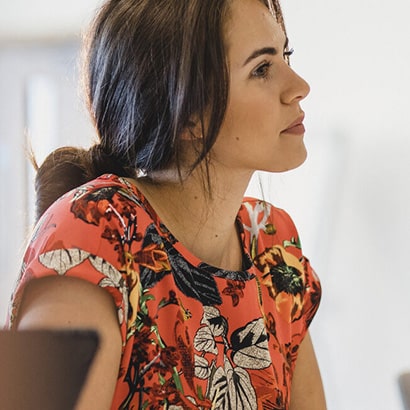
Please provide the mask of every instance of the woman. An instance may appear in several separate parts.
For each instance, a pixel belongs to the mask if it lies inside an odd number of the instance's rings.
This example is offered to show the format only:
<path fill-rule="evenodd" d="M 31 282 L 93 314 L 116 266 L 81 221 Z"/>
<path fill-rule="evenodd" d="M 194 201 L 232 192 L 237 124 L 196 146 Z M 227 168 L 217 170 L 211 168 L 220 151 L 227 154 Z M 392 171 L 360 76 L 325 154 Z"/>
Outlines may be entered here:
<path fill-rule="evenodd" d="M 86 72 L 89 107 L 101 142 L 87 151 L 64 147 L 50 155 L 37 173 L 38 213 L 41 217 L 25 255 L 21 279 L 13 299 L 9 326 L 20 329 L 37 328 L 95 328 L 100 332 L 102 344 L 81 397 L 79 409 L 197 409 L 325 409 L 324 395 L 308 328 L 320 301 L 320 284 L 300 248 L 298 234 L 288 214 L 258 199 L 242 199 L 254 170 L 281 172 L 297 167 L 305 160 L 303 113 L 299 105 L 309 92 L 308 84 L 290 69 L 288 43 L 278 2 L 247 0 L 150 0 L 110 0 L 103 6 L 95 21 L 89 40 Z"/>

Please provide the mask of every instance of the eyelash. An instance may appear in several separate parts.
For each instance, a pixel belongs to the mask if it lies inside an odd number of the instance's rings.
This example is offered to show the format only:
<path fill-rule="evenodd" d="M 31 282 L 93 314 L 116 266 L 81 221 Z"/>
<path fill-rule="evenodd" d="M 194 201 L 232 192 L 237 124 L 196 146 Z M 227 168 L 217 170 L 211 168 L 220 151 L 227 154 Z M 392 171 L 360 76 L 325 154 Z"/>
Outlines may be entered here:
<path fill-rule="evenodd" d="M 265 61 L 255 69 L 252 73 L 252 77 L 264 79 L 267 79 L 269 75 L 269 70 L 272 65 L 272 62 Z M 287 64 L 290 65 L 290 58 L 293 54 L 294 53 L 294 49 L 293 48 L 289 50 L 283 52 L 283 57 Z"/>
<path fill-rule="evenodd" d="M 290 58 L 293 54 L 294 53 L 294 49 L 292 48 L 288 50 L 283 53 L 284 58 L 288 65 L 290 65 Z"/>

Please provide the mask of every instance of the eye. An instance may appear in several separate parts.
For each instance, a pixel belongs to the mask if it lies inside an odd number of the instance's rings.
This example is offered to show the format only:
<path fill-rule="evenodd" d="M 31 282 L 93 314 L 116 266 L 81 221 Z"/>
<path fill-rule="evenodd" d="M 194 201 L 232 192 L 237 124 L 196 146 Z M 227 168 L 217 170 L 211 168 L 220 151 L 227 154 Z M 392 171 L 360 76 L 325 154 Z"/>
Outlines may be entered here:
<path fill-rule="evenodd" d="M 290 64 L 290 58 L 293 54 L 294 53 L 294 49 L 292 48 L 288 50 L 285 50 L 283 54 L 284 59 L 289 66 Z"/>
<path fill-rule="evenodd" d="M 265 79 L 267 78 L 269 74 L 269 70 L 272 64 L 271 62 L 265 62 L 260 65 L 254 70 L 252 71 L 251 76 L 255 78 L 260 78 Z"/>

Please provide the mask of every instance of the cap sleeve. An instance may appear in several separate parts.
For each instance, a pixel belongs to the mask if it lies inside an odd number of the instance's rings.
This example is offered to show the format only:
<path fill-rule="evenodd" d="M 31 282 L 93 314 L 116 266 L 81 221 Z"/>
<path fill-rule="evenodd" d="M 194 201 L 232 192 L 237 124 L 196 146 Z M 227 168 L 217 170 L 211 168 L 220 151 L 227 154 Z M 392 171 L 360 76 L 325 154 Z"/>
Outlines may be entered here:
<path fill-rule="evenodd" d="M 19 280 L 13 294 L 6 326 L 13 328 L 18 313 L 24 290 L 29 281 L 50 276 L 78 278 L 100 287 L 110 293 L 115 304 L 124 346 L 126 341 L 127 327 L 127 319 L 129 311 L 129 288 L 130 282 L 127 277 L 122 249 L 115 245 L 115 238 L 110 238 L 110 235 L 116 235 L 122 228 L 120 219 L 112 217 L 117 205 L 116 190 L 95 192 L 86 191 L 81 192 L 77 189 L 65 195 L 49 208 L 40 220 L 35 229 L 24 256 Z"/>
<path fill-rule="evenodd" d="M 303 297 L 302 318 L 308 328 L 312 320 L 318 309 L 321 298 L 321 286 L 319 278 L 312 267 L 308 258 L 304 255 L 300 237 L 296 227 L 290 215 L 285 211 L 272 206 L 271 212 L 277 233 L 279 242 L 283 245 L 287 252 L 297 257 L 302 267 L 301 277 L 303 281 Z"/>
<path fill-rule="evenodd" d="M 242 207 L 240 215 L 245 231 L 245 244 L 248 249 L 255 268 L 255 273 L 261 286 L 262 308 L 265 317 L 270 317 L 275 329 L 274 333 L 280 335 L 280 339 L 295 347 L 301 343 L 318 308 L 321 296 L 321 288 L 319 280 L 309 261 L 303 254 L 299 235 L 294 223 L 288 213 L 264 201 L 247 198 Z"/>

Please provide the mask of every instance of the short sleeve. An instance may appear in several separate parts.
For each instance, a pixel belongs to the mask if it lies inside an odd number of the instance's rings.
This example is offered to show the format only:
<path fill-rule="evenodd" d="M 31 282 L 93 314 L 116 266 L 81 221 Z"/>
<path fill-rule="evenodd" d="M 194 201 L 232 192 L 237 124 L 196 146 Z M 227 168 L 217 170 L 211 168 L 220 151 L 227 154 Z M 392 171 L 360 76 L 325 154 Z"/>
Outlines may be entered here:
<path fill-rule="evenodd" d="M 261 308 L 268 323 L 267 327 L 282 341 L 283 345 L 291 347 L 292 365 L 296 361 L 297 349 L 307 332 L 309 326 L 318 309 L 321 297 L 321 287 L 320 282 L 307 257 L 303 254 L 300 237 L 294 223 L 288 213 L 262 200 L 247 198 L 242 206 L 240 216 L 245 232 L 245 244 L 248 248 L 261 289 Z"/>
<path fill-rule="evenodd" d="M 320 281 L 308 258 L 304 255 L 302 247 L 302 242 L 296 227 L 291 217 L 285 210 L 272 207 L 272 219 L 275 224 L 279 241 L 283 246 L 287 252 L 293 255 L 299 260 L 302 269 L 302 273 L 301 277 L 303 281 L 303 311 L 302 319 L 308 328 L 319 307 L 322 291 Z"/>
<path fill-rule="evenodd" d="M 28 245 L 24 256 L 19 280 L 13 294 L 6 326 L 13 328 L 25 288 L 29 281 L 49 276 L 70 277 L 81 279 L 100 287 L 110 293 L 116 307 L 124 345 L 127 331 L 126 325 L 129 308 L 128 303 L 128 283 L 124 278 L 124 265 L 121 251 L 108 236 L 119 231 L 120 220 L 111 217 L 117 205 L 116 190 L 106 191 L 93 191 L 93 187 L 76 189 L 65 195 L 52 205 L 41 218 L 36 227 Z"/>

